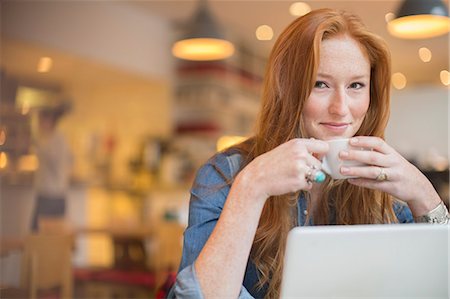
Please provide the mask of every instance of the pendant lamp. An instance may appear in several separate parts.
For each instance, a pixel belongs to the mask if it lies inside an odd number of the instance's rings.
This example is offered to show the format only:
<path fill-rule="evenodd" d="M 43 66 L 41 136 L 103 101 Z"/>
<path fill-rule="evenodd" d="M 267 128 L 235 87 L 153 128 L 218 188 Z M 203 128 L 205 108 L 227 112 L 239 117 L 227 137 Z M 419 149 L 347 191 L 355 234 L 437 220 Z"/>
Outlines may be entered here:
<path fill-rule="evenodd" d="M 191 22 L 187 24 L 187 31 L 182 39 L 174 43 L 172 50 L 174 56 L 181 59 L 199 61 L 220 60 L 230 57 L 234 52 L 234 47 L 232 43 L 224 39 L 224 36 L 219 25 L 214 20 L 207 6 L 206 0 L 200 0 L 198 8 L 193 17 Z"/>
<path fill-rule="evenodd" d="M 448 9 L 444 3 L 440 0 L 404 0 L 397 11 L 396 18 L 388 22 L 387 28 L 391 35 L 401 38 L 408 39 L 422 39 L 429 38 L 446 34 L 450 31 L 450 21 Z"/>

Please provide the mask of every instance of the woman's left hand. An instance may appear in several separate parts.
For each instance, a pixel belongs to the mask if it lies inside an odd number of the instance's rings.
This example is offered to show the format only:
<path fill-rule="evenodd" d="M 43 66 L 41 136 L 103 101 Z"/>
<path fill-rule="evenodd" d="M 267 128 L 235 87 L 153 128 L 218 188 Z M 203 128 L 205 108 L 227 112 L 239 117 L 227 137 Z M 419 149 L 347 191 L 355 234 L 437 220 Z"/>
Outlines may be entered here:
<path fill-rule="evenodd" d="M 442 201 L 431 183 L 422 172 L 409 162 L 390 146 L 381 138 L 370 136 L 358 136 L 351 138 L 350 143 L 353 146 L 366 149 L 368 150 L 352 150 L 340 153 L 340 158 L 344 160 L 355 160 L 368 165 L 366 166 L 341 167 L 341 173 L 348 176 L 354 176 L 359 178 L 347 180 L 352 184 L 363 187 L 380 190 L 386 192 L 408 204 L 415 217 L 428 213 Z"/>

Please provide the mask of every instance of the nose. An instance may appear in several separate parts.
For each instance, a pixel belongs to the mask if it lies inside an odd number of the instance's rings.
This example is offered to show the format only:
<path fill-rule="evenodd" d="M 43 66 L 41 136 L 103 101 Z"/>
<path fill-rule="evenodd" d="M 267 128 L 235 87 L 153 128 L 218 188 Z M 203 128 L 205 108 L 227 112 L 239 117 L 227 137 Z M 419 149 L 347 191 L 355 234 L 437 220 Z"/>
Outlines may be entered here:
<path fill-rule="evenodd" d="M 344 90 L 340 89 L 335 91 L 331 98 L 328 109 L 330 114 L 333 114 L 341 116 L 345 116 L 349 111 L 347 96 Z"/>

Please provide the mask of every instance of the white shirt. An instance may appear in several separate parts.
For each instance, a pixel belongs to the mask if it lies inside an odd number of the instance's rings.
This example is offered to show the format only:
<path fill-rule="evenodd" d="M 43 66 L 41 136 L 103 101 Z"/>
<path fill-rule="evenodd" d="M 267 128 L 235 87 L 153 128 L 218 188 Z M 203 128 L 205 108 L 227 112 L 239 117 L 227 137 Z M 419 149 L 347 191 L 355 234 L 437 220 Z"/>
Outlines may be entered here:
<path fill-rule="evenodd" d="M 72 164 L 72 154 L 68 145 L 63 135 L 60 132 L 56 131 L 49 136 L 43 137 L 38 140 L 36 152 L 39 163 L 36 173 L 35 182 L 36 191 L 40 195 L 51 197 L 64 197 L 69 186 L 69 182 Z"/>

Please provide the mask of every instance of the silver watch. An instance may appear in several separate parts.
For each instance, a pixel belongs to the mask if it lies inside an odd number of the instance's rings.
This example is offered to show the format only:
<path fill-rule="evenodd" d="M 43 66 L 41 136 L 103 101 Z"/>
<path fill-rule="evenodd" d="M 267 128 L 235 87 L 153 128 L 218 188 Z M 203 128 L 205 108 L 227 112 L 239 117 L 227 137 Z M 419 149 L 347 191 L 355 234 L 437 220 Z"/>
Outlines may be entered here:
<path fill-rule="evenodd" d="M 442 200 L 439 205 L 428 213 L 422 216 L 417 217 L 414 219 L 416 223 L 422 223 L 441 224 L 450 224 L 450 216 L 447 208 L 443 202 Z"/>

